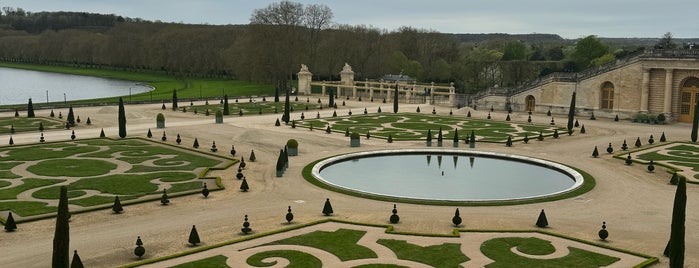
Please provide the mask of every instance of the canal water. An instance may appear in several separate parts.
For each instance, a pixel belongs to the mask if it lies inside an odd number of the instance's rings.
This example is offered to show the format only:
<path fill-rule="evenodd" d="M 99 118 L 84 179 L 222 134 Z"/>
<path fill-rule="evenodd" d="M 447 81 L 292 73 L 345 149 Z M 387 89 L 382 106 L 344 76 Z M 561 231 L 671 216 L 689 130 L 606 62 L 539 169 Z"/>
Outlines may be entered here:
<path fill-rule="evenodd" d="M 16 69 L 0 67 L 0 105 L 23 104 L 27 103 L 30 97 L 34 103 L 51 103 L 78 100 L 120 96 L 127 96 L 130 94 L 137 94 L 150 91 L 152 89 L 148 85 L 134 81 L 120 80 L 86 76 Z"/>

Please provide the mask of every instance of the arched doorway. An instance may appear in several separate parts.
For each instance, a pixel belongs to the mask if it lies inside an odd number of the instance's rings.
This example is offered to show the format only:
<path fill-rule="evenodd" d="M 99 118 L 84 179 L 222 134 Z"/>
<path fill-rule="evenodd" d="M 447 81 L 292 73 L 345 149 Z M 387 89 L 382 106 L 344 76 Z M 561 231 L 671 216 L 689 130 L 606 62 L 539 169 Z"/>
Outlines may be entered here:
<path fill-rule="evenodd" d="M 678 121 L 683 122 L 692 122 L 694 113 L 695 104 L 699 98 L 699 78 L 693 77 L 689 77 L 682 83 L 680 95 L 680 110 L 678 118 Z"/>
<path fill-rule="evenodd" d="M 613 109 L 614 107 L 614 85 L 610 82 L 606 82 L 602 84 L 600 100 L 601 100 L 600 107 L 602 109 Z"/>
<path fill-rule="evenodd" d="M 533 95 L 528 95 L 525 99 L 526 107 L 526 111 L 534 112 L 536 104 L 535 97 L 531 96 Z"/>

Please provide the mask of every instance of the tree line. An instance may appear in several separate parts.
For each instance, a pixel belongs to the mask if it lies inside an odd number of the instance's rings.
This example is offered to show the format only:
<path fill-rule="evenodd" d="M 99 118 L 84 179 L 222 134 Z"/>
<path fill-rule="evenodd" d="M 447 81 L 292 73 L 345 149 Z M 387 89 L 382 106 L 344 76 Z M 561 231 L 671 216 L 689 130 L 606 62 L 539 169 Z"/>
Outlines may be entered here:
<path fill-rule="evenodd" d="M 636 46 L 611 47 L 593 35 L 577 40 L 566 40 L 553 35 L 535 34 L 526 38 L 522 35 L 492 35 L 492 39 L 477 37 L 475 41 L 464 35 L 447 34 L 405 26 L 391 31 L 364 25 L 347 25 L 333 22 L 333 12 L 328 6 L 320 4 L 305 5 L 288 1 L 281 1 L 253 11 L 248 25 L 198 25 L 155 22 L 118 16 L 77 12 L 49 12 L 31 13 L 18 8 L 3 8 L 0 17 L 0 60 L 45 64 L 66 64 L 86 67 L 157 71 L 179 76 L 213 76 L 272 83 L 281 91 L 288 89 L 302 63 L 308 65 L 316 80 L 337 80 L 343 65 L 349 63 L 355 72 L 356 80 L 377 79 L 386 74 L 404 74 L 423 82 L 454 83 L 460 92 L 474 92 L 494 86 L 515 86 L 545 74 L 561 71 L 577 71 L 606 63 L 644 48 Z"/>

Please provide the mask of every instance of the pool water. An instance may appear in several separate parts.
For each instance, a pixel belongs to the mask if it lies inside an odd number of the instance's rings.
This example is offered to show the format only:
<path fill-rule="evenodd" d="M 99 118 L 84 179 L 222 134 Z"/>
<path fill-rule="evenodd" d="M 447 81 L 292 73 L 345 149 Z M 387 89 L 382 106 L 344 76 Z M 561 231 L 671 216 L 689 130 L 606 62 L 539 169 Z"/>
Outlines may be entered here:
<path fill-rule="evenodd" d="M 348 190 L 377 195 L 415 199 L 469 201 L 481 201 L 510 200 L 536 198 L 570 191 L 582 184 L 582 176 L 566 166 L 542 160 L 525 157 L 492 153 L 439 150 L 432 151 L 418 150 L 394 150 L 390 151 L 366 152 L 335 157 L 320 162 L 313 170 L 316 178 L 330 185 Z"/>

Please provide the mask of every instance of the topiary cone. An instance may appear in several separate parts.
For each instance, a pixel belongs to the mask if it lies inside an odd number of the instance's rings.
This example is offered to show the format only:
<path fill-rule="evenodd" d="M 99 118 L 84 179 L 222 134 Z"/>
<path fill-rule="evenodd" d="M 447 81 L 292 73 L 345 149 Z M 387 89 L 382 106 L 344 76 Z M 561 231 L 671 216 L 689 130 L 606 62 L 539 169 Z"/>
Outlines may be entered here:
<path fill-rule="evenodd" d="M 597 158 L 599 154 L 597 146 L 596 145 L 592 153 L 592 157 Z"/>
<path fill-rule="evenodd" d="M 249 227 L 250 225 L 250 223 L 248 221 L 248 215 L 245 215 L 244 219 L 243 228 L 241 228 L 241 232 L 244 234 L 247 234 L 251 232 L 253 230 Z"/>
<path fill-rule="evenodd" d="M 168 205 L 170 202 L 168 196 L 166 192 L 166 189 L 163 189 L 163 193 L 161 197 L 161 204 L 164 205 Z"/>
<path fill-rule="evenodd" d="M 653 160 L 650 160 L 649 165 L 648 163 L 647 169 L 649 172 L 653 172 L 654 170 L 655 169 Z"/>
<path fill-rule="evenodd" d="M 140 236 L 138 236 L 136 245 L 138 246 L 134 249 L 134 254 L 140 258 L 145 254 L 145 248 L 141 245 L 143 245 L 142 241 L 140 238 Z"/>
<path fill-rule="evenodd" d="M 191 244 L 195 246 L 199 243 L 201 243 L 198 233 L 197 229 L 196 229 L 195 225 L 193 225 L 191 230 L 189 236 L 188 242 Z"/>
<path fill-rule="evenodd" d="M 123 212 L 123 209 L 118 196 L 115 196 L 114 202 L 112 208 L 112 209 L 115 214 L 119 214 L 119 213 Z"/>
<path fill-rule="evenodd" d="M 613 149 L 614 150 L 611 143 L 610 142 L 606 150 L 608 154 L 609 152 L 609 154 L 613 153 Z"/>
<path fill-rule="evenodd" d="M 537 220 L 536 225 L 537 226 L 541 228 L 544 228 L 548 226 L 548 223 L 546 215 L 544 211 L 544 209 L 542 209 L 539 215 Z"/>
<path fill-rule="evenodd" d="M 244 176 L 240 187 L 240 189 L 241 191 L 246 192 L 249 190 L 249 187 L 245 177 Z"/>
<path fill-rule="evenodd" d="M 328 216 L 334 213 L 331 203 L 330 204 L 329 198 L 326 198 L 322 212 L 325 216 Z"/>
<path fill-rule="evenodd" d="M 16 230 L 17 228 L 17 227 L 16 223 L 12 214 L 10 211 L 6 220 L 4 230 L 5 228 L 6 232 L 12 232 Z"/>
<path fill-rule="evenodd" d="M 462 218 L 460 216 L 459 210 L 460 209 L 456 208 L 455 213 L 452 219 L 452 223 L 456 226 L 459 226 L 462 222 Z"/>
<path fill-rule="evenodd" d="M 77 252 L 77 250 L 74 250 L 74 254 L 71 261 L 70 268 L 84 268 L 84 266 Z"/>

